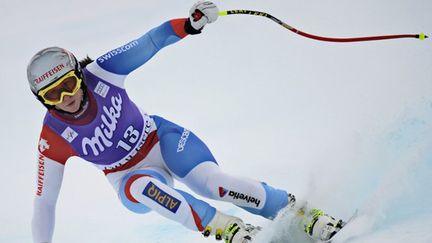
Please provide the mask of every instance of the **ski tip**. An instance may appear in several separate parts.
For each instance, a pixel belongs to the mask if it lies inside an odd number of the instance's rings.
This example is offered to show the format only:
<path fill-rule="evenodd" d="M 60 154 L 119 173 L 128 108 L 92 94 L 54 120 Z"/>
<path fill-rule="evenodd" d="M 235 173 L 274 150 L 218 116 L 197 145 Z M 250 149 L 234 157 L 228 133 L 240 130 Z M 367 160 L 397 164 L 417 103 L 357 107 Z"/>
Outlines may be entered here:
<path fill-rule="evenodd" d="M 426 35 L 424 34 L 426 33 L 421 33 L 418 35 L 418 39 L 423 40 L 424 40 L 429 37 Z"/>

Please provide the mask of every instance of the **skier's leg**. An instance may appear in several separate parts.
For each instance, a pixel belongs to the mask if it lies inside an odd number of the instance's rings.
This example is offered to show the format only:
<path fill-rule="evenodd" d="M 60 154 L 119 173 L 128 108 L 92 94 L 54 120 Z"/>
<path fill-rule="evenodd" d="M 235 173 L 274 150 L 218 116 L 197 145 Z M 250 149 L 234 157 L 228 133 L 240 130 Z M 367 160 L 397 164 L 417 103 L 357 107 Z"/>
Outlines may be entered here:
<path fill-rule="evenodd" d="M 212 154 L 205 144 L 193 133 L 177 125 L 162 118 L 155 116 L 154 119 L 158 128 L 158 135 L 160 142 L 161 152 L 168 170 L 180 180 L 186 184 L 197 193 L 210 198 L 220 200 L 231 202 L 245 209 L 250 212 L 263 216 L 270 219 L 274 218 L 282 208 L 297 206 L 296 201 L 294 196 L 282 190 L 273 188 L 265 183 L 229 175 L 220 170 Z M 318 220 L 306 221 L 304 227 L 309 226 L 309 231 L 305 229 L 308 234 L 317 239 L 317 232 L 321 232 L 326 225 L 319 222 L 326 222 L 331 217 L 323 214 L 318 216 Z M 242 225 L 242 231 L 236 235 L 249 234 Z M 237 227 L 227 227 L 233 230 L 235 236 Z M 215 216 L 210 225 L 219 217 Z M 226 232 L 226 236 L 231 232 Z M 314 215 L 312 211 L 310 215 Z M 235 223 L 232 225 L 239 225 Z"/>
<path fill-rule="evenodd" d="M 204 236 L 214 235 L 217 240 L 225 239 L 227 242 L 238 243 L 243 243 L 246 238 L 256 234 L 257 230 L 253 227 L 246 227 L 241 219 L 221 213 L 205 202 L 197 199 L 183 191 L 177 190 L 166 184 L 168 182 L 160 168 L 149 168 L 138 170 L 128 173 L 123 179 L 119 192 L 121 200 L 126 207 L 132 211 L 138 213 L 145 213 L 153 210 L 170 219 L 178 222 L 190 229 L 202 232 Z"/>
<path fill-rule="evenodd" d="M 197 193 L 210 198 L 223 201 L 230 202 L 250 212 L 264 217 L 269 219 L 273 219 L 281 209 L 285 208 L 293 197 L 284 190 L 277 189 L 263 182 L 247 178 L 231 175 L 222 171 L 218 165 L 208 162 L 202 162 L 190 171 L 182 180 L 186 184 Z"/>
<path fill-rule="evenodd" d="M 289 194 L 282 190 L 276 189 L 264 183 L 254 180 L 228 175 L 220 170 L 212 154 L 206 145 L 193 133 L 177 125 L 162 118 L 154 116 L 154 119 L 158 128 L 158 134 L 162 155 L 168 168 L 178 179 L 186 184 L 198 194 L 214 199 L 230 202 L 243 208 L 252 213 L 261 215 L 267 218 L 274 218 L 279 210 L 287 206 L 289 202 Z"/>
<path fill-rule="evenodd" d="M 198 231 L 203 231 L 205 227 L 215 215 L 216 209 L 205 202 L 197 199 L 185 192 L 173 188 L 165 183 L 169 180 L 160 173 L 157 168 L 138 170 L 127 174 L 122 181 L 119 192 L 122 203 L 130 210 L 137 213 L 145 213 L 153 210 L 165 217 L 178 222 L 190 229 Z"/>

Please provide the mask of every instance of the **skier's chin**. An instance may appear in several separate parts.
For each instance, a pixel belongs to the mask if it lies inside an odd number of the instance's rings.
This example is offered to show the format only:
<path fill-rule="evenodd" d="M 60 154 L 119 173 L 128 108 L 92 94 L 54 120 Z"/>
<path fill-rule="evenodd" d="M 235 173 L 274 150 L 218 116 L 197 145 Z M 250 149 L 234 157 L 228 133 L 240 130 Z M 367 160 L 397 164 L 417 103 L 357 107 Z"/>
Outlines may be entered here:
<path fill-rule="evenodd" d="M 75 100 L 71 102 L 65 109 L 65 111 L 69 112 L 70 113 L 74 113 L 78 111 L 80 107 L 80 102 Z"/>

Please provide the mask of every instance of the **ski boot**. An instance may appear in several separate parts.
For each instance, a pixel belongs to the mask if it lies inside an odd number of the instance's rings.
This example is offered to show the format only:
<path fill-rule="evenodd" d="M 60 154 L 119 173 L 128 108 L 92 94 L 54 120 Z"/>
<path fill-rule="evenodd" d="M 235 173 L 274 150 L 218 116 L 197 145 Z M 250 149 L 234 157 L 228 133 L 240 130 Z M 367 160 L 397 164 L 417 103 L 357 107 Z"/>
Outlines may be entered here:
<path fill-rule="evenodd" d="M 288 198 L 288 204 L 287 208 L 292 212 L 299 218 L 301 227 L 304 227 L 304 231 L 306 232 L 309 237 L 315 240 L 319 240 L 325 242 L 329 242 L 332 238 L 346 223 L 341 220 L 337 220 L 330 216 L 326 214 L 320 209 L 309 209 L 306 201 L 300 200 L 296 200 L 295 196 L 289 193 Z"/>
<path fill-rule="evenodd" d="M 336 233 L 341 229 L 342 229 L 345 223 L 341 220 L 337 220 L 334 218 L 326 214 L 322 210 L 316 209 L 312 209 L 304 215 L 303 224 L 305 232 L 314 240 L 319 240 L 325 242 L 329 242 Z"/>
<path fill-rule="evenodd" d="M 226 243 L 250 243 L 256 235 L 261 229 L 262 228 L 258 226 L 254 226 L 250 224 L 241 224 L 233 223 L 226 229 L 224 234 L 225 240 Z"/>
<path fill-rule="evenodd" d="M 223 214 L 217 211 L 216 214 L 209 224 L 207 225 L 202 233 L 205 237 L 209 237 L 210 235 L 214 235 L 216 240 L 223 240 L 227 243 L 247 243 L 251 242 L 253 238 L 261 229 L 261 227 L 255 226 L 248 224 L 244 224 L 242 220 L 239 218 Z"/>

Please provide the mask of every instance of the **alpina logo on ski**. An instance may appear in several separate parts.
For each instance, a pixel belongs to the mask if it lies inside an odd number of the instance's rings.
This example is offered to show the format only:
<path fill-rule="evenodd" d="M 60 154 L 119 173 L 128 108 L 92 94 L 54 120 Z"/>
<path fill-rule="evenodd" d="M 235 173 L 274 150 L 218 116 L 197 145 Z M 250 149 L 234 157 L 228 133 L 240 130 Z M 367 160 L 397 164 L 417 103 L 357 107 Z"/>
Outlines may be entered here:
<path fill-rule="evenodd" d="M 219 193 L 220 197 L 224 197 L 227 193 L 228 191 L 228 196 L 231 197 L 236 200 L 242 200 L 248 203 L 252 203 L 256 205 L 256 207 L 259 207 L 261 201 L 258 199 L 254 197 L 241 193 L 226 189 L 222 187 L 219 187 Z"/>
<path fill-rule="evenodd" d="M 122 107 L 122 98 L 120 94 L 117 96 L 111 96 L 111 102 L 112 106 L 108 108 L 105 106 L 102 108 L 104 112 L 101 116 L 102 123 L 94 129 L 94 136 L 91 138 L 84 137 L 82 141 L 82 148 L 84 155 L 88 155 L 89 153 L 87 149 L 89 147 L 94 155 L 97 156 L 104 151 L 106 147 L 111 147 L 113 144 L 111 140 L 117 127 L 118 119 L 121 115 Z"/>
<path fill-rule="evenodd" d="M 180 206 L 181 202 L 181 201 L 172 196 L 161 189 L 153 183 L 149 182 L 145 188 L 142 194 L 148 197 L 160 205 L 164 207 L 170 211 L 174 213 L 176 213 Z"/>

